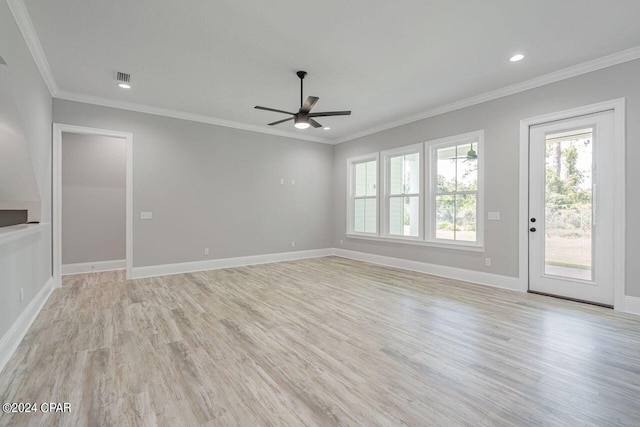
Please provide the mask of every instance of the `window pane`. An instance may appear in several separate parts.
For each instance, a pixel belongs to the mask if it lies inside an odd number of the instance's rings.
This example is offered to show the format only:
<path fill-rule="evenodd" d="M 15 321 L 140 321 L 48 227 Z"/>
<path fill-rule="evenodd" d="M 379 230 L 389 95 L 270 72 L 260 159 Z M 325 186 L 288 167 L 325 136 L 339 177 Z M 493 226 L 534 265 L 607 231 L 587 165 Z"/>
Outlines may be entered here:
<path fill-rule="evenodd" d="M 377 213 L 376 199 L 372 198 L 368 199 L 365 199 L 365 223 L 364 227 L 365 227 L 364 231 L 368 233 L 376 233 L 377 231 L 376 223 Z"/>
<path fill-rule="evenodd" d="M 404 197 L 391 197 L 389 203 L 390 203 L 389 210 L 389 233 L 393 235 L 403 235 L 404 223 Z"/>
<path fill-rule="evenodd" d="M 419 235 L 419 227 L 420 205 L 418 195 L 411 197 L 391 197 L 389 211 L 389 232 L 391 235 L 406 236 L 411 236 L 415 237 Z"/>
<path fill-rule="evenodd" d="M 454 228 L 455 224 L 454 211 L 454 196 L 446 195 L 444 196 L 436 196 L 436 238 L 441 239 L 448 239 L 452 240 L 455 239 Z"/>
<path fill-rule="evenodd" d="M 455 240 L 466 241 L 476 241 L 476 194 L 467 194 L 465 195 L 457 195 L 456 198 L 455 208 L 456 212 L 455 235 Z"/>
<path fill-rule="evenodd" d="M 415 194 L 420 192 L 420 164 L 419 153 L 415 153 L 405 156 L 404 157 L 404 175 L 405 189 L 404 193 L 408 194 L 412 193 Z"/>
<path fill-rule="evenodd" d="M 355 199 L 354 202 L 354 232 L 365 232 L 365 199 Z"/>
<path fill-rule="evenodd" d="M 366 163 L 359 163 L 355 165 L 355 197 L 361 197 L 366 195 L 367 188 L 366 185 L 366 176 L 367 168 Z"/>
<path fill-rule="evenodd" d="M 420 214 L 419 199 L 418 195 L 413 197 L 404 197 L 404 235 L 407 236 L 414 236 L 414 237 L 419 235 L 419 218 Z"/>
<path fill-rule="evenodd" d="M 457 161 L 457 186 L 456 191 L 473 191 L 477 190 L 477 144 L 462 144 L 457 147 L 458 156 Z"/>
<path fill-rule="evenodd" d="M 456 147 L 444 147 L 446 148 L 437 149 L 437 192 L 448 192 L 455 191 L 456 185 Z"/>
<path fill-rule="evenodd" d="M 376 186 L 377 188 L 377 166 L 376 161 L 371 161 L 366 163 L 366 196 L 376 196 L 377 191 Z"/>
<path fill-rule="evenodd" d="M 389 173 L 389 177 L 390 181 L 389 184 L 390 194 L 403 194 L 404 177 L 403 168 L 403 160 L 404 156 L 390 157 Z"/>

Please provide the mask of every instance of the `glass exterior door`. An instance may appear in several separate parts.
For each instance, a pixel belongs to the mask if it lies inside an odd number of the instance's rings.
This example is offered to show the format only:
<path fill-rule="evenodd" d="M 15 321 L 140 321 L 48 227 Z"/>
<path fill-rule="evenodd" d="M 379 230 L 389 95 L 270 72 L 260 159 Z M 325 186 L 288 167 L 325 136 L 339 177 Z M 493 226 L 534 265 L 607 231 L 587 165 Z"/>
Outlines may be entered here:
<path fill-rule="evenodd" d="M 613 188 L 612 184 L 613 166 L 610 147 L 613 136 L 613 112 L 604 112 L 530 127 L 529 236 L 529 289 L 538 292 L 609 305 L 613 304 L 614 293 L 613 278 Z"/>

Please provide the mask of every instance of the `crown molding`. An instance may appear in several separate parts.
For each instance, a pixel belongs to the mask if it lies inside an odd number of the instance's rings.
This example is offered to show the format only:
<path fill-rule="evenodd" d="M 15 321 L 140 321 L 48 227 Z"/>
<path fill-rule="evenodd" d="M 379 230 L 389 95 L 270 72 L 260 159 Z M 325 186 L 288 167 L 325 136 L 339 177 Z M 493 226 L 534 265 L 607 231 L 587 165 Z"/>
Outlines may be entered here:
<path fill-rule="evenodd" d="M 340 138 L 333 139 L 317 137 L 249 124 L 222 119 L 210 116 L 122 101 L 61 90 L 57 86 L 48 62 L 23 0 L 6 0 L 9 7 L 47 87 L 54 98 L 92 104 L 197 122 L 296 139 L 335 145 L 432 117 L 514 94 L 633 60 L 640 59 L 640 46 L 621 51 L 508 86 L 447 104 L 398 120 L 393 121 Z"/>
<path fill-rule="evenodd" d="M 267 134 L 327 144 L 333 144 L 333 141 L 323 138 L 295 133 L 272 128 L 265 128 L 261 126 L 226 120 L 210 116 L 203 115 L 141 104 L 109 99 L 101 97 L 82 94 L 63 90 L 59 90 L 54 97 L 60 99 L 102 106 L 144 113 L 202 123 Z"/>
<path fill-rule="evenodd" d="M 30 51 L 36 65 L 51 95 L 55 96 L 58 91 L 58 87 L 53 76 L 52 72 L 32 22 L 25 5 L 22 0 L 7 0 L 7 4 L 22 35 Z"/>
<path fill-rule="evenodd" d="M 634 60 L 640 59 L 640 46 L 638 46 L 556 71 L 495 90 L 440 106 L 406 118 L 386 123 L 355 134 L 334 140 L 334 144 L 339 144 L 359 138 L 439 115 L 525 91 L 598 70 Z"/>

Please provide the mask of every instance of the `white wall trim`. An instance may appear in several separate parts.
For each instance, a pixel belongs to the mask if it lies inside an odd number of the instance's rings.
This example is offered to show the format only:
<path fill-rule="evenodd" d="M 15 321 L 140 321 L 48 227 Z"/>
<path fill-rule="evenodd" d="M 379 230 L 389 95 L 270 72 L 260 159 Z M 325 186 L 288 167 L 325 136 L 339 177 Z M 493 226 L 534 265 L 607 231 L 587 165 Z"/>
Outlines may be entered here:
<path fill-rule="evenodd" d="M 22 312 L 10 328 L 0 339 L 0 373 L 2 371 L 24 337 L 44 305 L 53 291 L 54 285 L 53 277 L 50 277 L 44 285 Z"/>
<path fill-rule="evenodd" d="M 62 223 L 61 219 L 62 211 L 62 133 L 69 133 L 107 136 L 126 139 L 126 261 L 126 276 L 128 280 L 132 277 L 133 261 L 133 133 L 70 125 L 66 124 L 53 123 L 52 168 L 52 203 L 53 213 L 52 217 L 53 231 L 53 239 L 52 243 L 53 253 L 53 278 L 57 287 L 61 287 L 62 267 L 62 244 L 61 233 Z"/>
<path fill-rule="evenodd" d="M 38 37 L 23 0 L 7 0 L 7 4 L 26 43 L 30 51 L 36 65 L 51 95 L 54 96 L 58 93 L 58 88 L 49 64 Z"/>
<path fill-rule="evenodd" d="M 75 274 L 79 274 L 96 272 L 100 272 L 126 269 L 126 260 L 110 260 L 108 261 L 88 262 L 84 263 L 64 264 L 61 267 L 61 272 L 62 276 Z"/>
<path fill-rule="evenodd" d="M 624 311 L 631 314 L 640 315 L 640 298 L 638 297 L 626 296 L 625 299 L 625 307 Z"/>
<path fill-rule="evenodd" d="M 335 145 L 373 134 L 421 120 L 497 99 L 560 81 L 605 68 L 634 60 L 640 59 L 640 46 L 638 46 L 556 71 L 495 90 L 440 106 L 421 113 L 374 127 L 333 141 Z"/>
<path fill-rule="evenodd" d="M 326 248 L 324 249 L 319 249 L 289 252 L 266 254 L 210 260 L 197 261 L 171 264 L 137 267 L 133 269 L 133 279 L 170 275 L 202 271 L 270 263 L 322 257 L 333 255 L 334 248 Z"/>
<path fill-rule="evenodd" d="M 58 89 L 55 98 L 131 111 L 208 124 L 248 131 L 279 136 L 328 144 L 334 144 L 331 140 L 302 133 L 281 130 L 276 128 L 250 124 L 227 120 L 211 116 L 203 115 L 147 105 L 128 102 L 72 92 Z"/>
<path fill-rule="evenodd" d="M 378 255 L 356 251 L 334 248 L 334 255 L 345 258 L 408 270 L 453 279 L 464 281 L 487 286 L 516 291 L 526 292 L 526 288 L 522 289 L 520 281 L 517 277 L 512 277 L 483 272 L 464 269 L 397 258 Z"/>
<path fill-rule="evenodd" d="M 528 289 L 528 282 L 529 274 L 528 267 L 529 249 L 528 238 L 529 210 L 528 206 L 529 192 L 529 130 L 531 126 L 596 113 L 613 110 L 615 139 L 612 145 L 614 163 L 617 167 L 614 182 L 615 191 L 614 195 L 614 258 L 615 262 L 614 271 L 614 309 L 619 310 L 625 310 L 625 190 L 625 152 L 626 148 L 625 107 L 625 98 L 612 100 L 521 120 L 520 125 L 519 204 L 519 275 L 522 289 Z"/>

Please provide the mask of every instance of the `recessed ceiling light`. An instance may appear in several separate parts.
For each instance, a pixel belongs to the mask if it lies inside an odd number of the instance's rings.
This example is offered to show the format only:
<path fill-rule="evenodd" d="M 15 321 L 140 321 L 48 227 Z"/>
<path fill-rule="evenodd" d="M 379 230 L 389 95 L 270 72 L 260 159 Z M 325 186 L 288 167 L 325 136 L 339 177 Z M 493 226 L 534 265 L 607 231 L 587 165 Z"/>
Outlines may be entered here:
<path fill-rule="evenodd" d="M 327 126 L 322 129 L 326 130 L 330 130 L 331 128 Z"/>
<path fill-rule="evenodd" d="M 514 54 L 509 60 L 512 62 L 517 62 L 522 60 L 523 58 L 524 60 L 524 55 L 522 54 Z"/>
<path fill-rule="evenodd" d="M 120 83 L 117 85 L 121 88 L 125 89 L 129 89 L 132 87 L 128 84 L 124 83 Z"/>

